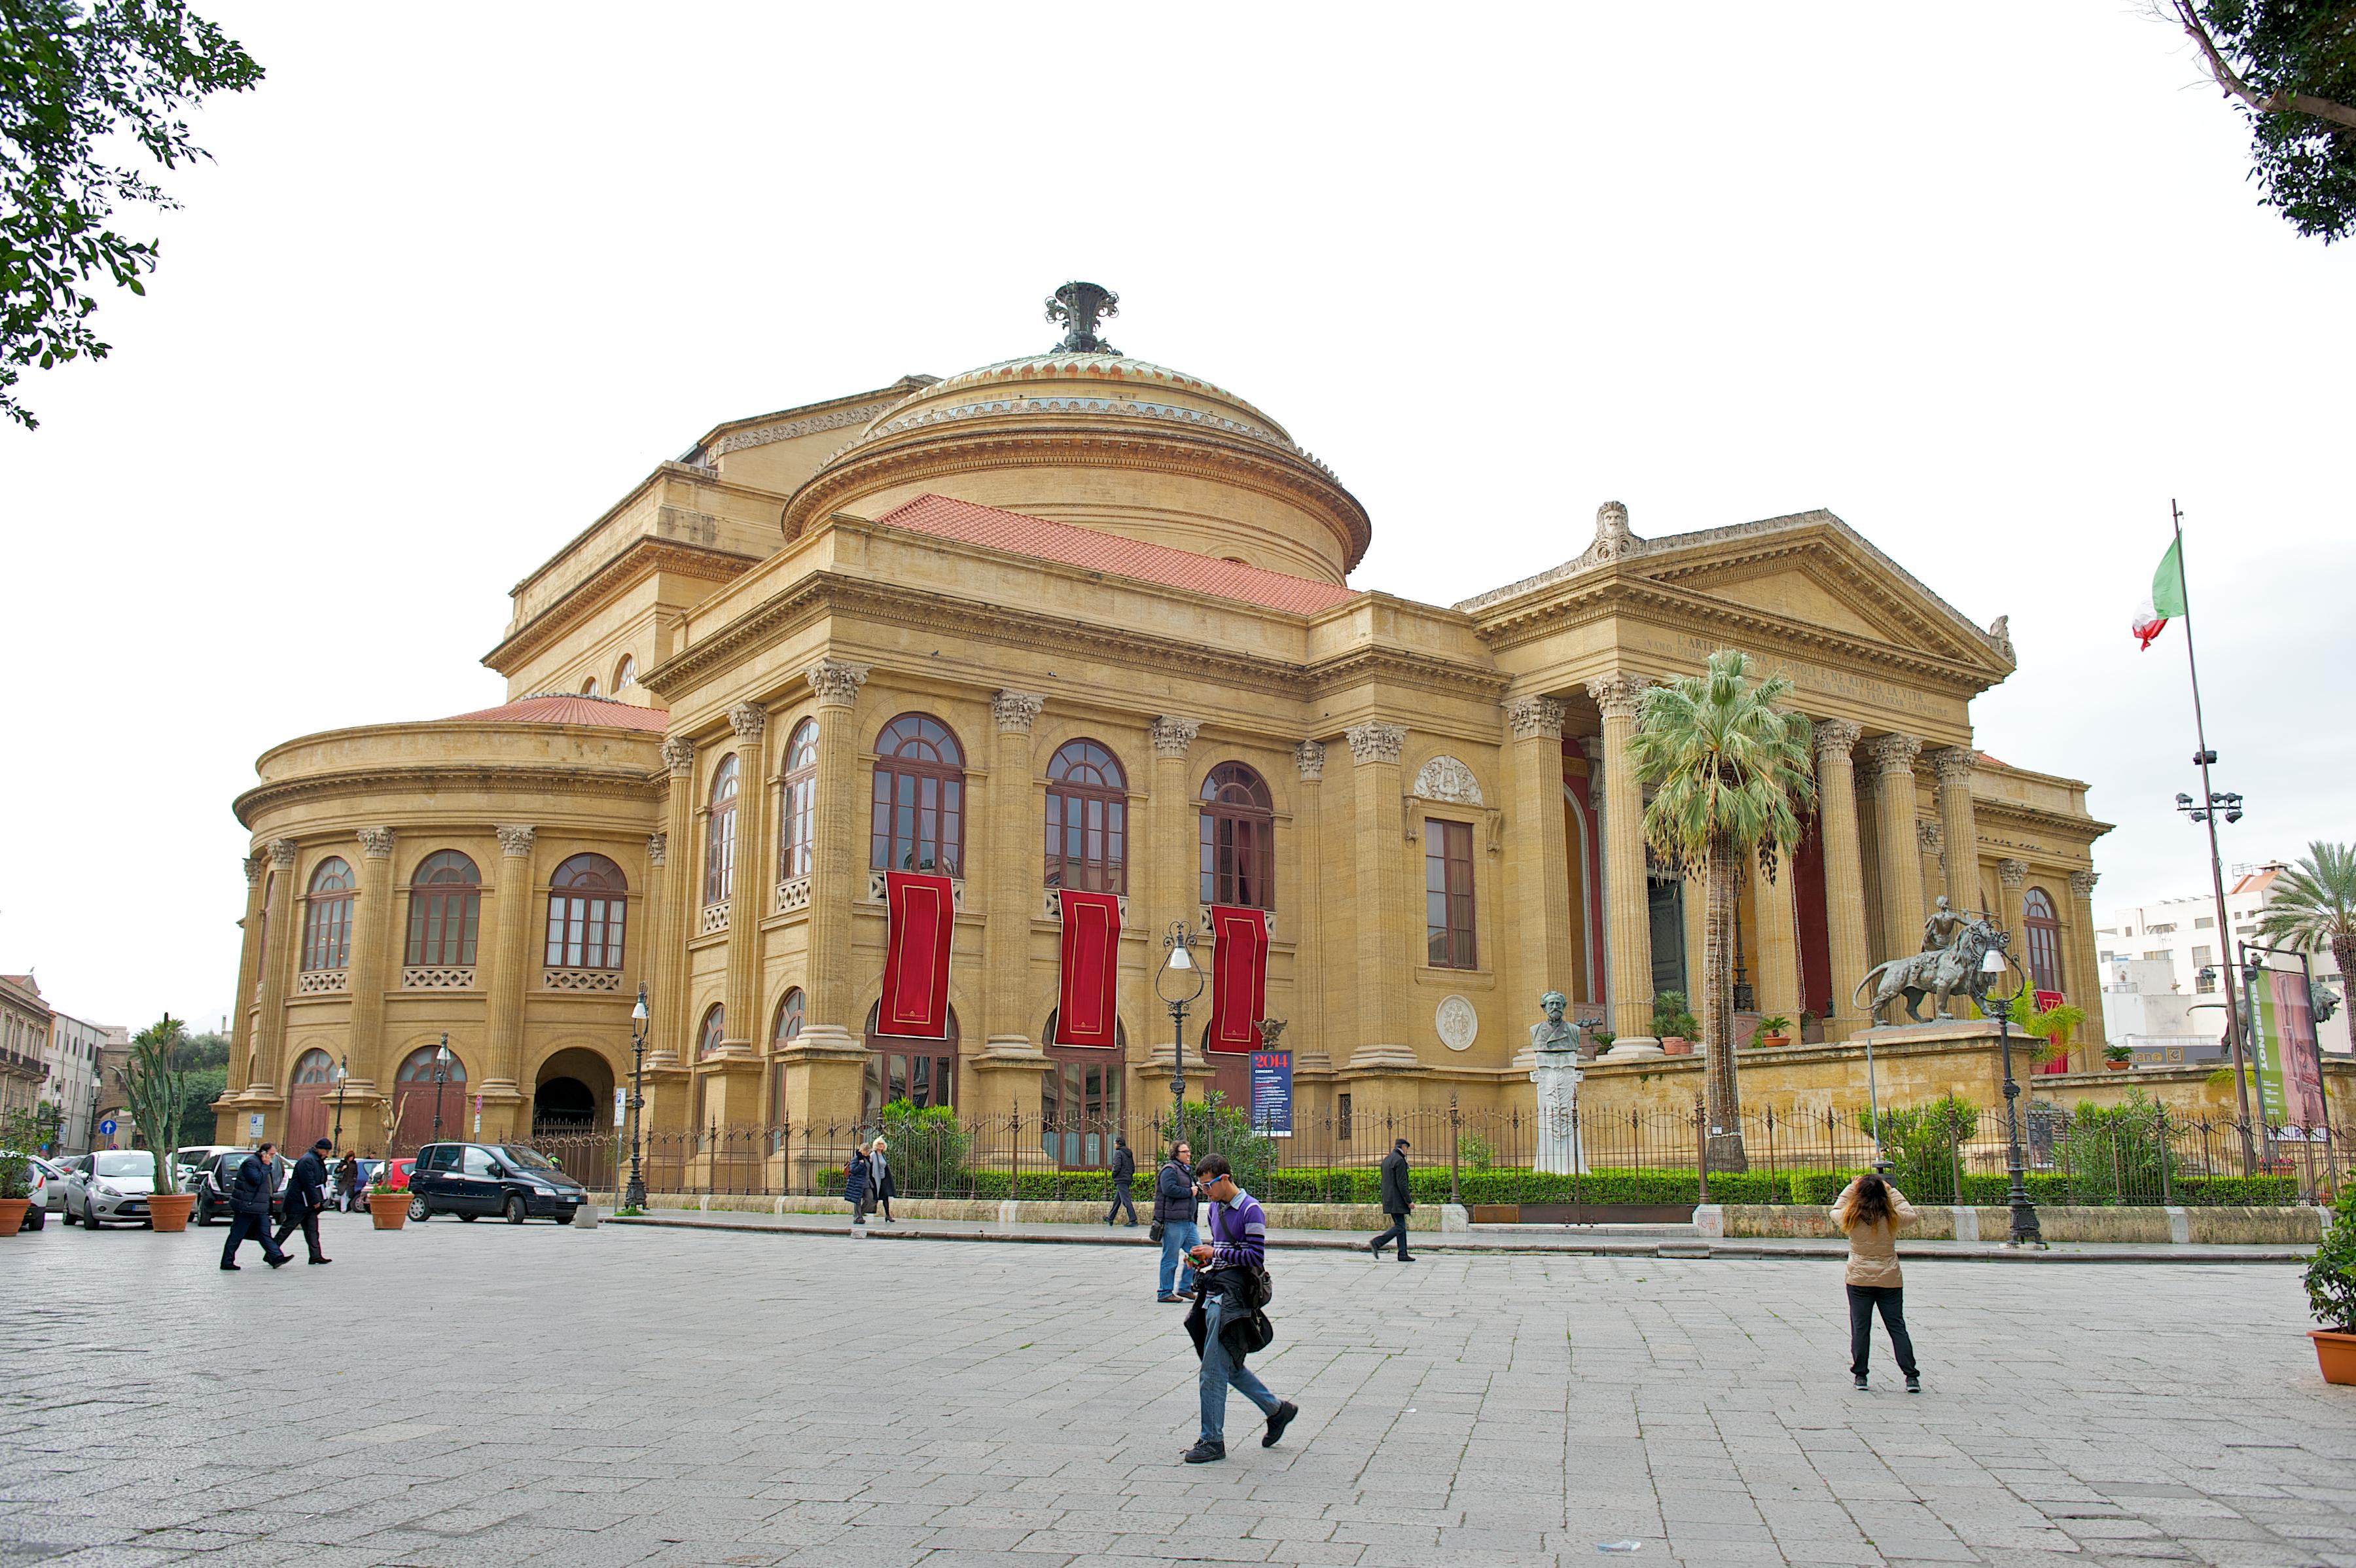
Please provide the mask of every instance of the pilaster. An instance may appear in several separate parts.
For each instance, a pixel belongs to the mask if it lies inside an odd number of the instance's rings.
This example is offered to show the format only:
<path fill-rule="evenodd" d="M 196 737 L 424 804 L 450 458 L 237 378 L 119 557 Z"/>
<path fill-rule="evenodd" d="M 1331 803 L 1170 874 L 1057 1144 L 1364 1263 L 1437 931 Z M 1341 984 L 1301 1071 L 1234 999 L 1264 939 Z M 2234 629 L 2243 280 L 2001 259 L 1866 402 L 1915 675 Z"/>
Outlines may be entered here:
<path fill-rule="evenodd" d="M 648 848 L 652 878 L 660 892 L 651 924 L 653 935 L 648 967 L 648 1067 L 661 1070 L 676 1065 L 686 1056 L 680 1019 L 683 1004 L 687 912 L 696 904 L 689 879 L 693 875 L 692 832 L 694 804 L 695 745 L 686 737 L 674 736 L 662 742 L 661 752 L 667 773 L 665 831 L 650 837 Z"/>
<path fill-rule="evenodd" d="M 349 1060 L 353 1077 L 371 1082 L 389 1081 L 394 1065 L 382 1061 L 382 1028 L 393 926 L 391 860 L 396 833 L 389 825 L 359 829 L 356 834 L 362 850 L 357 880 L 352 952 L 348 983 L 350 995 Z"/>
<path fill-rule="evenodd" d="M 272 1101 L 281 1100 L 282 1062 L 291 968 L 301 939 L 292 914 L 294 903 L 294 873 L 299 847 L 293 839 L 272 840 L 268 847 L 271 865 L 258 1036 L 248 1065 L 248 1094 L 258 1092 Z"/>
<path fill-rule="evenodd" d="M 1506 930 L 1514 935 L 1514 983 L 1508 993 L 1519 1008 L 1551 988 L 1570 996 L 1578 991 L 1574 976 L 1583 969 L 1571 945 L 1569 864 L 1563 798 L 1562 730 L 1567 710 L 1558 698 L 1537 695 L 1512 699 L 1504 705 L 1512 736 L 1512 811 L 1508 828 L 1512 840 L 1505 866 Z"/>
<path fill-rule="evenodd" d="M 242 1086 L 241 1075 L 253 1046 L 257 992 L 261 984 L 265 927 L 263 866 L 267 856 L 259 849 L 241 862 L 248 890 L 244 916 L 241 922 L 241 933 L 240 963 L 231 1019 L 231 1047 L 226 1080 L 233 1086 L 229 1091 L 233 1094 Z"/>
<path fill-rule="evenodd" d="M 1047 1058 L 1028 1033 L 1032 1021 L 1030 943 L 1032 921 L 1041 901 L 1044 865 L 1043 815 L 1033 775 L 1033 732 L 1045 698 L 1037 693 L 1001 689 L 991 700 L 996 742 L 990 797 L 992 843 L 988 845 L 989 900 L 985 917 L 985 1045 L 974 1065 L 980 1072 L 977 1112 L 987 1117 L 1014 1112 L 1036 1114 L 1040 1077 Z"/>
<path fill-rule="evenodd" d="M 1327 749 L 1321 740 L 1301 740 L 1292 748 L 1299 780 L 1294 832 L 1294 864 L 1300 868 L 1292 907 L 1303 911 L 1298 925 L 1291 1017 L 1286 1020 L 1294 1057 L 1296 1094 L 1303 1074 L 1331 1074 L 1333 1067 L 1324 1006 L 1323 919 L 1311 918 L 1309 911 L 1322 902 L 1323 858 L 1323 779 Z"/>
<path fill-rule="evenodd" d="M 1405 997 L 1412 953 L 1402 950 L 1398 935 L 1401 920 L 1413 921 L 1408 907 L 1401 759 L 1407 731 L 1403 725 L 1371 719 L 1345 729 L 1344 737 L 1352 752 L 1355 864 L 1357 896 L 1354 914 L 1359 1019 L 1358 1037 L 1348 1066 L 1353 1070 L 1412 1069 L 1420 1061 L 1408 1039 Z"/>
<path fill-rule="evenodd" d="M 1195 718 L 1164 714 L 1151 720 L 1149 732 L 1154 758 L 1148 810 L 1150 852 L 1139 857 L 1150 869 L 1145 893 L 1150 917 L 1144 923 L 1148 972 L 1162 961 L 1163 941 L 1173 921 L 1194 929 L 1200 906 L 1199 813 L 1195 772 L 1190 763 L 1193 746 L 1203 724 Z M 1190 1064 L 1199 1057 L 1200 1026 L 1207 1022 L 1208 990 L 1202 1003 L 1189 1017 L 1190 1038 L 1185 1047 Z M 1207 946 L 1199 956 L 1208 962 Z M 1139 906 L 1133 890 L 1131 908 Z"/>
<path fill-rule="evenodd" d="M 1866 1021 L 1859 1003 L 1852 1002 L 1852 993 L 1870 965 L 1853 755 L 1860 727 L 1851 721 L 1826 718 L 1814 721 L 1819 822 L 1826 875 L 1828 952 L 1833 989 L 1832 1014 L 1822 1022 L 1826 1041 L 1845 1039 Z"/>
<path fill-rule="evenodd" d="M 2085 1014 L 2085 1020 L 2073 1037 L 2072 1071 L 2095 1071 L 2095 1056 L 2107 1037 L 2103 1011 L 2095 920 L 2092 899 L 2100 875 L 2090 869 L 2080 869 L 2069 873 L 2072 916 L 2065 944 L 2069 967 L 2070 1001 Z"/>
<path fill-rule="evenodd" d="M 530 918 L 537 885 L 534 870 L 535 826 L 506 822 L 494 827 L 503 854 L 494 892 L 492 954 L 483 983 L 487 993 L 487 1031 L 483 1063 L 473 1070 L 483 1073 L 482 1082 L 468 1084 L 469 1092 L 501 1097 L 516 1094 L 521 1071 L 524 996 L 529 984 Z"/>
<path fill-rule="evenodd" d="M 1619 1041 L 1638 1047 L 1658 1044 L 1651 1035 L 1652 961 L 1642 786 L 1630 750 L 1647 680 L 1622 672 L 1590 682 L 1589 691 L 1602 714 L 1603 843 L 1606 884 L 1607 992 L 1612 1029 Z"/>
<path fill-rule="evenodd" d="M 1875 772 L 1878 858 L 1881 878 L 1882 950 L 1888 958 L 1900 958 L 1919 950 L 1924 908 L 1921 872 L 1922 845 L 1916 824 L 1916 789 L 1913 767 L 1922 743 L 1912 736 L 1890 734 L 1874 738 L 1867 747 Z"/>
<path fill-rule="evenodd" d="M 737 741 L 738 787 L 735 855 L 731 886 L 723 1006 L 723 1032 L 718 1056 L 732 1061 L 753 1059 L 765 1037 L 762 985 L 761 917 L 768 908 L 769 889 L 775 881 L 768 851 L 768 824 L 774 811 L 776 789 L 771 777 L 766 738 L 767 710 L 763 703 L 746 702 L 733 706 L 727 717 Z"/>
<path fill-rule="evenodd" d="M 809 668 L 805 676 L 817 699 L 818 757 L 813 802 L 812 891 L 807 931 L 806 1022 L 799 1040 L 780 1055 L 788 1119 L 807 1124 L 852 1124 L 860 1113 L 864 1058 L 864 1020 L 855 1013 L 859 993 L 850 962 L 854 894 L 864 886 L 857 754 L 856 703 L 870 667 L 828 658 Z"/>

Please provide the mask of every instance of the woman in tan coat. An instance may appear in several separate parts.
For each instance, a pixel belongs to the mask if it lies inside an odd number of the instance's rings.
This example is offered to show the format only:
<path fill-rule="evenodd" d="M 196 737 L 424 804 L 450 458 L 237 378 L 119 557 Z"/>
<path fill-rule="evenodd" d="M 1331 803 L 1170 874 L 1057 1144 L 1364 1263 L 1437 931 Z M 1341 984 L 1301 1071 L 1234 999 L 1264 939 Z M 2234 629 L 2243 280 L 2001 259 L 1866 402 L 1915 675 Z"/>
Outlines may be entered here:
<path fill-rule="evenodd" d="M 1898 1230 L 1915 1219 L 1915 1212 L 1903 1196 L 1879 1174 L 1869 1171 L 1858 1176 L 1836 1199 L 1831 1217 L 1848 1237 L 1849 1255 L 1845 1274 L 1850 1317 L 1852 1373 L 1856 1389 L 1867 1390 L 1872 1319 L 1878 1308 L 1909 1393 L 1921 1392 L 1919 1371 L 1903 1316 L 1902 1276 L 1894 1247 Z"/>

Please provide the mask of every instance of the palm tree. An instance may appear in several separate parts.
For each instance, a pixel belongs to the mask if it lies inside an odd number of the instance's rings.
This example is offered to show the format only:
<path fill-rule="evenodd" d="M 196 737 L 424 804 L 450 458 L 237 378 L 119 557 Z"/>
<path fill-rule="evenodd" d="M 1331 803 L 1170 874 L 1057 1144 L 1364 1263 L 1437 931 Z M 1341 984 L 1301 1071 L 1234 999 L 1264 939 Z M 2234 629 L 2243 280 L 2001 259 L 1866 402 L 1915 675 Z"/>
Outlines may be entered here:
<path fill-rule="evenodd" d="M 2356 978 L 2356 845 L 2312 842 L 2308 854 L 2278 877 L 2254 929 L 2260 941 L 2296 948 L 2311 953 L 2329 949 L 2344 983 Z"/>
<path fill-rule="evenodd" d="M 1706 889 L 1706 929 L 1702 994 L 1710 1165 L 1716 1169 L 1746 1170 L 1731 1017 L 1731 934 L 1734 899 L 1751 857 L 1772 883 L 1779 859 L 1797 844 L 1815 796 L 1811 725 L 1804 715 L 1776 706 L 1792 693 L 1792 682 L 1779 673 L 1754 680 L 1755 662 L 1737 650 L 1713 652 L 1705 672 L 1654 687 L 1645 693 L 1630 753 L 1642 780 L 1657 788 L 1644 812 L 1645 835 L 1654 851 L 1680 874 L 1703 879 Z"/>

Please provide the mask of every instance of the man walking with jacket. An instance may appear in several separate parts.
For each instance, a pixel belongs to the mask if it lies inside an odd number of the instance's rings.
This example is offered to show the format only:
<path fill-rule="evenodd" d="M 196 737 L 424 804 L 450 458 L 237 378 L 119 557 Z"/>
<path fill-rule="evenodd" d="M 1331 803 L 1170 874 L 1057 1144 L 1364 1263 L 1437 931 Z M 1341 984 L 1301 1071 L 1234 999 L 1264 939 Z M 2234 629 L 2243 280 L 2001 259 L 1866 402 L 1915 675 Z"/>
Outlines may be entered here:
<path fill-rule="evenodd" d="M 273 1240 L 281 1248 L 289 1234 L 299 1227 L 305 1236 L 310 1264 L 325 1264 L 332 1262 L 323 1252 L 319 1230 L 319 1216 L 327 1206 L 326 1156 L 334 1147 L 329 1140 L 322 1137 L 297 1161 L 291 1173 L 283 1203 L 281 1222 Z"/>
<path fill-rule="evenodd" d="M 1211 1204 L 1212 1240 L 1192 1249 L 1203 1283 L 1204 1297 L 1199 1388 L 1201 1426 L 1197 1441 L 1182 1457 L 1190 1465 L 1225 1459 L 1224 1417 L 1230 1385 L 1249 1399 L 1268 1418 L 1261 1446 L 1274 1446 L 1299 1412 L 1292 1402 L 1278 1399 L 1243 1362 L 1246 1351 L 1264 1346 L 1264 1338 L 1248 1337 L 1254 1315 L 1266 1296 L 1254 1294 L 1255 1279 L 1266 1267 L 1266 1219 L 1261 1205 L 1235 1182 L 1226 1157 L 1215 1153 L 1205 1156 L 1195 1172 Z"/>
<path fill-rule="evenodd" d="M 1408 1218 L 1412 1209 L 1408 1157 L 1408 1141 L 1403 1137 L 1397 1140 L 1393 1150 L 1380 1164 L 1382 1209 L 1391 1220 L 1390 1228 L 1369 1240 L 1369 1252 L 1378 1256 L 1384 1245 L 1396 1238 L 1398 1262 L 1404 1262 L 1415 1261 L 1408 1251 Z"/>
<path fill-rule="evenodd" d="M 1157 1174 L 1153 1210 L 1155 1222 L 1162 1227 L 1162 1248 L 1156 1300 L 1166 1305 L 1183 1302 L 1194 1287 L 1194 1271 L 1191 1263 L 1183 1262 L 1198 1239 L 1195 1188 L 1189 1145 L 1182 1141 L 1173 1145 L 1170 1159 Z"/>
<path fill-rule="evenodd" d="M 234 1175 L 230 1197 L 232 1221 L 220 1265 L 225 1272 L 241 1268 L 234 1259 L 244 1240 L 251 1235 L 262 1244 L 266 1261 L 273 1269 L 281 1267 L 290 1261 L 270 1232 L 271 1202 L 276 1183 L 273 1144 L 264 1143 L 243 1159 Z"/>
<path fill-rule="evenodd" d="M 1136 1162 L 1123 1134 L 1117 1134 L 1111 1173 L 1113 1190 L 1113 1203 L 1106 1220 L 1108 1227 L 1112 1226 L 1116 1219 L 1125 1208 L 1128 1213 L 1127 1227 L 1135 1228 L 1139 1223 L 1132 1194 L 1132 1186 L 1136 1170 Z"/>

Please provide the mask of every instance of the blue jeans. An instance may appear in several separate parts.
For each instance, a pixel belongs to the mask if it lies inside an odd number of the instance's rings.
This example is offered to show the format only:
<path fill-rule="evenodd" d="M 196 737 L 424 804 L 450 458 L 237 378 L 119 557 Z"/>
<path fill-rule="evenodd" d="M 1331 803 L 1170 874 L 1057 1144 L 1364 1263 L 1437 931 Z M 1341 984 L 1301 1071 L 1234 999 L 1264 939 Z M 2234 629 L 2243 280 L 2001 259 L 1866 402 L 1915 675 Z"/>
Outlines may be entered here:
<path fill-rule="evenodd" d="M 1185 1252 L 1198 1242 L 1198 1229 L 1194 1221 L 1164 1221 L 1158 1279 L 1158 1296 L 1192 1293 L 1194 1281 L 1194 1270 Z M 1173 1276 L 1181 1276 L 1173 1289 Z"/>
<path fill-rule="evenodd" d="M 1207 1298 L 1205 1342 L 1199 1375 L 1202 1440 L 1223 1444 L 1225 1411 L 1230 1384 L 1266 1414 L 1273 1414 L 1280 1402 L 1246 1365 L 1231 1358 L 1218 1333 L 1227 1304 L 1223 1294 Z"/>

